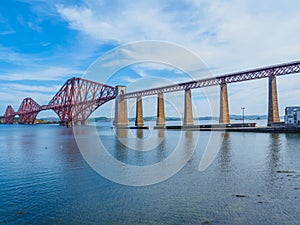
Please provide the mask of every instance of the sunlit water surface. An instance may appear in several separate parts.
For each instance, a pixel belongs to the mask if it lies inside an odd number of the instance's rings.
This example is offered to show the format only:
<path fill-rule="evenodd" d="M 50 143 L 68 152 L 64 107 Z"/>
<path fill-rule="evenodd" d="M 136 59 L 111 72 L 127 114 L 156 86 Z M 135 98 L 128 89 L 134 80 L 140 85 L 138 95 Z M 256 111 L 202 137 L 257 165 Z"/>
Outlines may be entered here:
<path fill-rule="evenodd" d="M 77 146 L 72 129 L 55 125 L 0 125 L 0 224 L 300 224 L 300 134 L 238 133 L 226 133 L 219 152 L 209 169 L 199 173 L 198 166 L 210 136 L 210 132 L 198 132 L 143 130 L 145 131 L 130 130 L 122 137 L 123 143 L 118 139 L 108 123 L 98 124 L 97 128 L 99 137 L 110 153 L 117 159 L 127 164 L 142 166 L 157 163 L 168 158 L 176 146 L 179 137 L 183 137 L 182 158 L 188 157 L 189 151 L 195 151 L 187 164 L 176 174 L 168 180 L 154 185 L 139 187 L 126 186 L 112 182 L 95 172 L 83 158 Z M 137 148 L 150 136 L 159 143 L 153 150 L 142 152 L 127 147 Z"/>

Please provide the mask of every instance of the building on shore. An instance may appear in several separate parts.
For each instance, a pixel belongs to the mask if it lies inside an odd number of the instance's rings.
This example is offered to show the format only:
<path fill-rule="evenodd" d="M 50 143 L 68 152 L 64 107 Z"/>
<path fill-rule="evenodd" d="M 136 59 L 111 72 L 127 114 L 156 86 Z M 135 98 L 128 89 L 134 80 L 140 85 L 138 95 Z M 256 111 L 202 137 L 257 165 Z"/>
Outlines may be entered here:
<path fill-rule="evenodd" d="M 292 106 L 290 107 L 286 107 L 285 112 L 285 125 L 290 126 L 300 126 L 300 106 Z"/>

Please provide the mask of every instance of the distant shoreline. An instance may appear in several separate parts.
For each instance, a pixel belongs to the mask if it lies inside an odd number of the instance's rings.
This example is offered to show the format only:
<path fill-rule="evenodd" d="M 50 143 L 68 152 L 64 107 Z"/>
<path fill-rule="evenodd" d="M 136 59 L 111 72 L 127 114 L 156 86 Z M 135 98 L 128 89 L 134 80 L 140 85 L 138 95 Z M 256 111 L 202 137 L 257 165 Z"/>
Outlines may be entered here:
<path fill-rule="evenodd" d="M 59 124 L 60 122 L 58 118 L 50 117 L 48 118 L 42 118 L 36 119 L 35 124 Z M 267 120 L 267 115 L 244 115 L 244 120 Z M 114 118 L 102 117 L 97 117 L 95 118 L 90 118 L 89 117 L 88 122 L 113 122 Z M 195 117 L 194 120 L 197 121 L 218 121 L 220 117 L 204 116 L 202 117 Z M 239 121 L 243 120 L 243 119 L 241 115 L 230 115 L 230 119 L 234 121 Z M 166 121 L 182 121 L 182 118 L 178 117 L 166 117 Z M 156 116 L 146 116 L 145 118 L 144 116 L 144 121 L 148 122 L 151 121 L 156 121 Z M 17 117 L 14 122 L 15 124 L 19 124 L 19 121 Z M 135 121 L 135 118 L 129 118 L 130 123 L 131 122 Z M 4 124 L 3 121 L 0 121 L 0 124 Z M 283 120 L 283 116 L 279 117 Z"/>

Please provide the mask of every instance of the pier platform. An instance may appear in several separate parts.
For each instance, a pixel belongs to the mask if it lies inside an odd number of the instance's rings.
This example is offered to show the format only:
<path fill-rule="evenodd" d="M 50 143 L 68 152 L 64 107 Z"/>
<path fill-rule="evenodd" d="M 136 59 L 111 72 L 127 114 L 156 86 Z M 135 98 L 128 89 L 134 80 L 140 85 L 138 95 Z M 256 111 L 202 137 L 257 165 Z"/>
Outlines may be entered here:
<path fill-rule="evenodd" d="M 255 123 L 251 123 L 247 124 L 231 124 L 223 125 L 221 124 L 203 125 L 179 126 L 157 126 L 153 128 L 156 129 L 160 129 L 175 130 L 196 131 L 216 131 L 237 132 L 247 132 L 268 133 L 300 133 L 300 125 L 299 127 L 289 126 L 283 126 L 259 127 L 255 126 Z"/>

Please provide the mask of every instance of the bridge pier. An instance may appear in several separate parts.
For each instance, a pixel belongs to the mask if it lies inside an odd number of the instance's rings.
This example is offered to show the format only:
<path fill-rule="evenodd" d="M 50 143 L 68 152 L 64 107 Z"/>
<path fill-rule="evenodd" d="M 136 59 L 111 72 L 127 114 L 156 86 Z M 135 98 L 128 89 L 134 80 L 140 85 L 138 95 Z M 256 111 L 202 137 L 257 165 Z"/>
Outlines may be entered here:
<path fill-rule="evenodd" d="M 268 84 L 268 121 L 267 125 L 270 126 L 274 123 L 280 122 L 278 107 L 278 98 L 277 91 L 276 78 L 275 76 L 271 76 L 267 79 L 269 79 Z"/>
<path fill-rule="evenodd" d="M 81 125 L 88 125 L 88 119 L 81 121 Z"/>
<path fill-rule="evenodd" d="M 224 83 L 220 85 L 220 110 L 219 123 L 222 124 L 230 124 L 229 106 L 228 101 L 228 96 L 227 85 L 228 84 Z"/>
<path fill-rule="evenodd" d="M 184 126 L 189 125 L 194 125 L 194 122 L 192 108 L 191 91 L 190 89 L 186 89 L 185 91 L 184 106 L 184 119 L 183 124 Z"/>
<path fill-rule="evenodd" d="M 115 114 L 114 125 L 117 126 L 128 126 L 129 124 L 127 108 L 127 100 L 122 98 L 122 95 L 126 93 L 126 86 L 116 86 L 116 92 L 115 109 Z"/>
<path fill-rule="evenodd" d="M 137 97 L 136 102 L 136 114 L 135 125 L 139 127 L 142 127 L 144 125 L 143 110 L 142 101 L 142 97 Z"/>
<path fill-rule="evenodd" d="M 157 118 L 156 125 L 158 126 L 162 126 L 166 125 L 166 121 L 164 107 L 164 97 L 163 93 L 159 93 L 158 95 L 157 102 Z"/>

